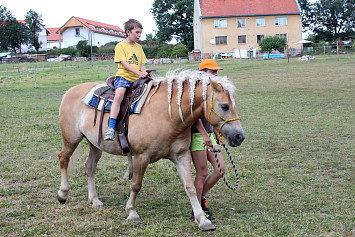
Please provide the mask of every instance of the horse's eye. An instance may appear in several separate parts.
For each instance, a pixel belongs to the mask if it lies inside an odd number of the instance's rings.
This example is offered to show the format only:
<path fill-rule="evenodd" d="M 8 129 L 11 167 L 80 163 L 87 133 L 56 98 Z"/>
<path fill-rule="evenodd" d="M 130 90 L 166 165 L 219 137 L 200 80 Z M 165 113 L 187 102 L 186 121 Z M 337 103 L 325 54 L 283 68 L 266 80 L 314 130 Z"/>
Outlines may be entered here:
<path fill-rule="evenodd" d="M 228 111 L 229 109 L 229 105 L 227 104 L 222 104 L 220 105 L 223 111 Z"/>

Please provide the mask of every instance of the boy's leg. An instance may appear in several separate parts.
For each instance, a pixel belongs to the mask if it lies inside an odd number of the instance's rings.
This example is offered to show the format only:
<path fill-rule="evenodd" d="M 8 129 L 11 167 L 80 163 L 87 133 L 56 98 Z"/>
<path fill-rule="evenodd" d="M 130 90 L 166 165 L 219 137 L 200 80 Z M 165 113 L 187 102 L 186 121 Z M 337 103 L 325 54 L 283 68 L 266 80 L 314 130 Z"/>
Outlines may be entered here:
<path fill-rule="evenodd" d="M 105 140 L 113 140 L 114 138 L 115 129 L 116 121 L 118 115 L 120 111 L 120 107 L 126 91 L 128 89 L 124 87 L 120 87 L 115 90 L 115 94 L 113 102 L 111 106 L 110 114 L 109 127 L 106 131 L 105 134 Z"/>

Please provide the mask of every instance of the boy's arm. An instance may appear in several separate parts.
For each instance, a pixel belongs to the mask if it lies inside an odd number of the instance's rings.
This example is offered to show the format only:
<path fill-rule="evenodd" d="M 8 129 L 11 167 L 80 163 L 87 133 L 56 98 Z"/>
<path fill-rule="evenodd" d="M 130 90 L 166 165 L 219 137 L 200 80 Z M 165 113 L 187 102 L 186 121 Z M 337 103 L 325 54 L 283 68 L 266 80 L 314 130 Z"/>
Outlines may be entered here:
<path fill-rule="evenodd" d="M 145 78 L 148 74 L 145 68 L 143 63 L 141 66 L 141 71 L 140 71 L 129 64 L 127 61 L 123 60 L 120 62 L 125 69 L 137 75 L 142 78 Z"/>
<path fill-rule="evenodd" d="M 195 123 L 194 125 L 198 130 L 201 134 L 203 138 L 204 142 L 206 145 L 211 147 L 212 146 L 212 142 L 205 129 L 201 120 L 202 119 L 198 119 Z"/>

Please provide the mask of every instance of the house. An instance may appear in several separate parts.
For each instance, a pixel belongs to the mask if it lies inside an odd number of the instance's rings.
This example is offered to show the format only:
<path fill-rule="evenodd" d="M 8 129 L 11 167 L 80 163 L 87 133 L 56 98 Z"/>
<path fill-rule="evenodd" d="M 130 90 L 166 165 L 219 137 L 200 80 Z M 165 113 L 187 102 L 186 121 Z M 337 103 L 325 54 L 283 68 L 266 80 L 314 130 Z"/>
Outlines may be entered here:
<path fill-rule="evenodd" d="M 41 23 L 41 30 L 38 34 L 38 39 L 40 43 L 40 47 L 39 50 L 42 51 L 46 51 L 47 49 L 47 34 L 49 33 L 45 27 Z M 21 47 L 21 52 L 24 53 L 28 52 L 29 51 L 35 51 L 35 48 L 27 44 L 22 44 Z M 25 24 L 26 24 L 25 20 L 18 20 L 18 22 Z"/>
<path fill-rule="evenodd" d="M 125 40 L 125 36 L 124 31 L 120 28 L 116 26 L 85 19 L 73 16 L 57 31 L 58 35 L 58 43 L 59 41 L 59 36 L 63 38 L 63 42 L 59 44 L 59 48 L 66 48 L 72 46 L 77 45 L 79 41 L 85 40 L 88 41 L 88 44 L 94 46 L 101 46 L 107 43 L 115 41 L 119 42 Z"/>
<path fill-rule="evenodd" d="M 302 36 L 301 17 L 301 11 L 299 6 L 297 0 L 247 0 L 194 0 L 194 48 L 201 51 L 202 58 L 209 57 L 216 53 L 238 53 L 239 55 L 251 50 L 255 51 L 260 49 L 258 43 L 266 36 L 276 35 L 287 39 L 290 48 L 296 48 L 301 46 L 293 43 L 300 41 Z"/>
<path fill-rule="evenodd" d="M 54 49 L 58 49 L 59 47 L 59 34 L 56 32 L 61 28 L 47 28 L 47 30 L 49 33 L 47 37 L 47 49 L 49 50 Z M 60 42 L 63 43 L 63 35 L 60 35 Z"/>

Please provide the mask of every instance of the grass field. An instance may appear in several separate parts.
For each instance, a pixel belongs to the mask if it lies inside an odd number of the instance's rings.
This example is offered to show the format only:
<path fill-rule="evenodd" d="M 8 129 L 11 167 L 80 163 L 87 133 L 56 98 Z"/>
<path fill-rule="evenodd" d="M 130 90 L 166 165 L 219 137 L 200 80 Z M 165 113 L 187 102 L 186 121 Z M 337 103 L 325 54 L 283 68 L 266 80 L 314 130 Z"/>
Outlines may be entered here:
<path fill-rule="evenodd" d="M 100 62 L 43 63 L 12 65 L 0 65 L 0 236 L 181 236 L 355 236 L 354 178 L 355 170 L 355 56 L 327 57 L 318 57 L 315 61 L 301 62 L 296 59 L 284 60 L 250 61 L 218 61 L 225 70 L 219 72 L 234 82 L 238 90 L 236 97 L 246 139 L 240 148 L 231 149 L 241 177 L 238 191 L 229 190 L 221 180 L 207 196 L 209 205 L 216 217 L 214 223 L 217 228 L 214 232 L 202 232 L 190 218 L 191 207 L 173 164 L 164 159 L 148 167 L 140 194 L 137 200 L 137 210 L 144 222 L 139 224 L 127 222 L 124 208 L 130 192 L 130 181 L 122 179 L 127 163 L 126 158 L 104 154 L 99 163 L 96 178 L 98 196 L 104 202 L 105 208 L 92 209 L 87 200 L 87 186 L 84 165 L 88 152 L 88 144 L 83 142 L 74 155 L 74 165 L 71 171 L 69 199 L 67 204 L 61 206 L 55 197 L 60 185 L 60 170 L 57 155 L 61 148 L 61 137 L 58 118 L 58 110 L 62 95 L 72 86 L 85 82 L 103 80 L 115 71 L 112 64 Z M 197 69 L 198 63 L 155 65 L 161 75 L 180 66 L 184 69 Z M 227 178 L 232 182 L 234 177 L 230 173 Z M 232 173 L 232 166 L 228 164 L 227 169 Z M 37 88 L 34 88 L 35 76 Z"/>

